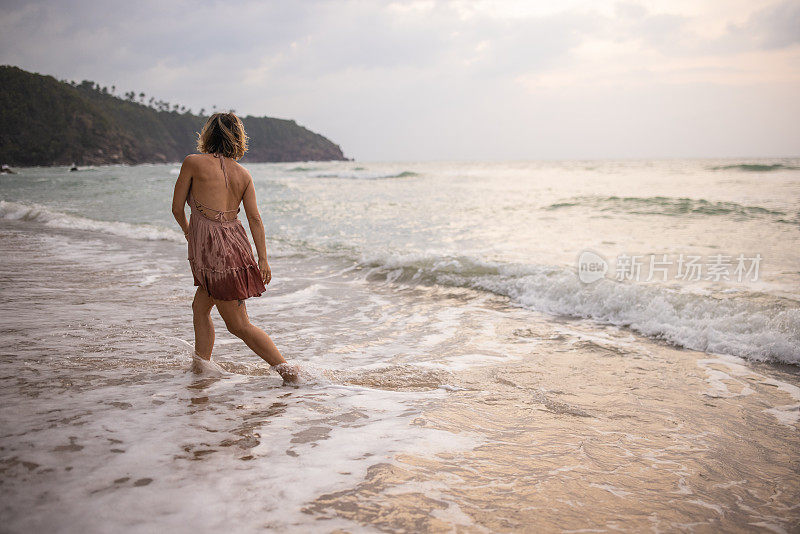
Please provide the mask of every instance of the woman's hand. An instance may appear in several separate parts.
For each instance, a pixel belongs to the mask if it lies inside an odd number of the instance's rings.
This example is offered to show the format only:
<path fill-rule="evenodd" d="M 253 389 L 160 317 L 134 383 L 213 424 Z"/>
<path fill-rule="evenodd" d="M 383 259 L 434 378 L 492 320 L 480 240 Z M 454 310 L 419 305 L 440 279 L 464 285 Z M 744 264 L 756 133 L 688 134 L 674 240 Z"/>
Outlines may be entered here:
<path fill-rule="evenodd" d="M 269 284 L 271 280 L 271 270 L 266 259 L 258 259 L 258 266 L 261 274 L 262 280 L 265 284 Z"/>

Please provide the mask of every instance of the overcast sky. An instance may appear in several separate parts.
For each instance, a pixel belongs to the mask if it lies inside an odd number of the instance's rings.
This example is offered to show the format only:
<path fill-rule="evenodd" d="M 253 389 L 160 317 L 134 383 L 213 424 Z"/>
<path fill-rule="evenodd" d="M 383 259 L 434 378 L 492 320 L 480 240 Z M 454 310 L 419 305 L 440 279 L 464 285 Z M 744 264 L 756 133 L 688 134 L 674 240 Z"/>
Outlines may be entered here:
<path fill-rule="evenodd" d="M 800 0 L 538 1 L 366 2 L 332 1 L 236 2 L 168 1 L 0 1 L 0 62 L 64 79 L 91 79 L 103 85 L 116 85 L 118 94 L 131 90 L 198 109 L 214 105 L 246 114 L 291 118 L 341 145 L 346 155 L 362 160 L 515 159 L 780 156 L 800 156 Z"/>

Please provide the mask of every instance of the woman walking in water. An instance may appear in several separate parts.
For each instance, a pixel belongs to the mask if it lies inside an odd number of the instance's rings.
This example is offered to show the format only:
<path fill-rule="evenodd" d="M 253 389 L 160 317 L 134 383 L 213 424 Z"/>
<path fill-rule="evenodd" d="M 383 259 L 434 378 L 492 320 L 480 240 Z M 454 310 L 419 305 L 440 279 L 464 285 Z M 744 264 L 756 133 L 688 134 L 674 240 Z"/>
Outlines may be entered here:
<path fill-rule="evenodd" d="M 197 290 L 192 305 L 195 336 L 195 358 L 210 362 L 215 334 L 210 312 L 215 304 L 229 331 L 244 341 L 247 346 L 274 368 L 287 381 L 296 381 L 297 368 L 288 364 L 268 335 L 250 322 L 246 309 L 245 299 L 263 294 L 271 279 L 271 272 L 267 259 L 264 227 L 257 205 L 254 185 L 250 173 L 236 161 L 242 157 L 247 149 L 247 138 L 242 122 L 234 113 L 216 113 L 210 117 L 200 133 L 197 148 L 200 154 L 191 154 L 184 159 L 174 190 L 172 211 L 188 242 L 188 257 Z M 253 257 L 252 250 L 243 226 L 237 216 L 240 202 L 243 204 L 258 256 L 258 263 Z M 188 201 L 192 216 L 187 223 L 184 206 Z"/>

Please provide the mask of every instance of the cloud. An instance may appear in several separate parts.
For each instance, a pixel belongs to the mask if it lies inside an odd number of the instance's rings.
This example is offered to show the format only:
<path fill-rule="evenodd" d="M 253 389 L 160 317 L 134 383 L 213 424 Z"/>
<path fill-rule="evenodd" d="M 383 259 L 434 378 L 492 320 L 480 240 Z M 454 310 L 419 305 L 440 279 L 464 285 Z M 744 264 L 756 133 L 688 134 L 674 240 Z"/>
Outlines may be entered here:
<path fill-rule="evenodd" d="M 567 117 L 590 101 L 603 121 L 627 113 L 625 94 L 644 102 L 646 93 L 665 95 L 670 87 L 681 87 L 682 95 L 707 95 L 708 87 L 761 86 L 746 95 L 788 94 L 774 88 L 798 87 L 800 7 L 793 1 L 762 4 L 713 0 L 701 3 L 569 0 L 562 3 L 526 1 L 487 2 L 475 1 L 372 2 L 354 0 L 286 2 L 86 1 L 4 1 L 4 15 L 0 21 L 0 62 L 69 79 L 91 79 L 122 91 L 133 90 L 200 109 L 216 105 L 246 113 L 289 117 L 333 137 L 351 155 L 362 157 L 434 157 L 489 157 L 488 146 L 497 154 L 524 156 L 533 140 L 554 149 L 539 133 L 559 130 Z M 661 100 L 662 109 L 649 112 L 663 123 L 680 111 Z M 575 153 L 591 150 L 584 139 L 574 147 Z"/>
<path fill-rule="evenodd" d="M 750 43 L 756 47 L 769 50 L 778 49 L 800 44 L 800 3 L 795 0 L 784 0 L 753 13 L 745 23 L 741 25 L 732 24 L 729 28 L 729 32 L 734 39 Z"/>

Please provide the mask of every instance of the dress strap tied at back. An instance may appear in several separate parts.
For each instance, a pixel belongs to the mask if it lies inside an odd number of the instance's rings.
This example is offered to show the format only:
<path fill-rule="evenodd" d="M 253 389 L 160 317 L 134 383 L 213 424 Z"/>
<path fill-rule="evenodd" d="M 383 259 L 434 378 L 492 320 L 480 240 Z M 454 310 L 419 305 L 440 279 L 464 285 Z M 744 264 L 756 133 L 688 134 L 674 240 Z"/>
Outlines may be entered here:
<path fill-rule="evenodd" d="M 224 157 L 223 155 L 219 153 L 215 153 L 214 156 L 220 160 L 221 168 L 224 176 L 226 188 L 227 190 L 229 187 L 229 183 L 227 174 L 224 163 Z"/>

